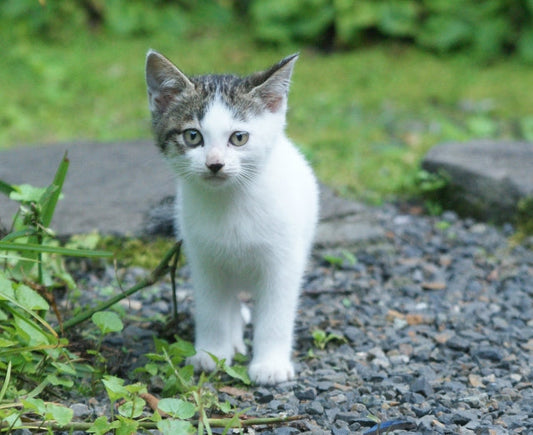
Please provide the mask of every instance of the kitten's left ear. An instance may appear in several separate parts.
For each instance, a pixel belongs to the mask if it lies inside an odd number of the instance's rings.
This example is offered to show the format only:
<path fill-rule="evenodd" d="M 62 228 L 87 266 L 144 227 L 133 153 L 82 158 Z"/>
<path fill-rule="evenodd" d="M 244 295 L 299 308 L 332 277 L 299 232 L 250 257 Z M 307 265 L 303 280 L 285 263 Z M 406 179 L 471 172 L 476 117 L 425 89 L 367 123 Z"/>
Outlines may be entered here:
<path fill-rule="evenodd" d="M 278 63 L 267 70 L 253 75 L 249 77 L 254 88 L 249 92 L 259 97 L 266 105 L 269 110 L 274 113 L 278 111 L 283 107 L 288 95 L 290 80 L 295 63 L 299 56 L 298 52 L 283 59 Z"/>

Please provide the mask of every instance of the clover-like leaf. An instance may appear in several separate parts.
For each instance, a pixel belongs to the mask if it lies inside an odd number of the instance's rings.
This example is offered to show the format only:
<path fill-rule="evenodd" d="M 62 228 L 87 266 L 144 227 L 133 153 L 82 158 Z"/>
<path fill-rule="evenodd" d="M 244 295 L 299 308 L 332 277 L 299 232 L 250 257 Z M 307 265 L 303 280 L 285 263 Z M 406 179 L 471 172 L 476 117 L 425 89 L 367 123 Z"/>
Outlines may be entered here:
<path fill-rule="evenodd" d="M 172 416 L 173 417 L 185 420 L 193 417 L 196 411 L 195 405 L 182 399 L 174 398 L 164 398 L 159 401 L 158 405 L 158 409 Z"/>
<path fill-rule="evenodd" d="M 96 326 L 101 330 L 102 334 L 107 334 L 113 332 L 120 332 L 123 328 L 123 324 L 119 316 L 115 312 L 107 311 L 101 311 L 93 314 L 91 319 Z"/>

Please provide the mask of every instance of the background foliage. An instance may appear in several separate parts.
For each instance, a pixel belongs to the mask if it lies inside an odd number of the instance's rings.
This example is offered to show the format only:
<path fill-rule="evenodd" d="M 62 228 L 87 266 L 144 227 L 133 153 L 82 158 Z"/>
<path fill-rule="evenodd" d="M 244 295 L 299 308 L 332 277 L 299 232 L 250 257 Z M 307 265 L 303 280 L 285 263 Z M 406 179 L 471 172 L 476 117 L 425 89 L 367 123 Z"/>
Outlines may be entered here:
<path fill-rule="evenodd" d="M 533 61 L 533 2 L 529 0 L 380 0 L 288 0 L 275 0 L 271 1 L 251 0 L 250 5 L 250 14 L 256 26 L 256 36 L 263 41 L 279 43 L 295 40 L 331 47 L 350 48 L 361 46 L 370 40 L 385 39 L 399 39 L 439 53 L 460 50 L 469 50 L 481 60 L 491 60 L 503 54 L 516 51 L 522 59 L 529 62 Z"/>
<path fill-rule="evenodd" d="M 144 55 L 150 46 L 166 54 L 187 73 L 230 72 L 245 74 L 266 67 L 292 52 L 301 51 L 291 89 L 288 131 L 311 161 L 321 179 L 343 193 L 373 201 L 380 201 L 390 195 L 420 193 L 418 163 L 427 150 L 439 142 L 481 138 L 533 140 L 533 102 L 523 91 L 533 86 L 528 56 L 532 1 L 520 0 L 290 0 L 80 0 L 64 1 L 40 0 L 3 0 L 0 4 L 0 39 L 4 48 L 0 62 L 0 124 L 0 148 L 22 144 L 84 140 L 113 141 L 150 137 L 150 124 L 146 101 L 143 67 Z"/>
<path fill-rule="evenodd" d="M 395 39 L 410 43 L 438 53 L 468 50 L 481 60 L 487 61 L 515 51 L 523 61 L 533 62 L 533 0 L 396 0 L 153 0 L 148 3 L 140 0 L 82 0 L 68 1 L 48 0 L 45 7 L 40 7 L 35 0 L 4 0 L 0 7 L 0 15 L 15 22 L 14 30 L 19 34 L 36 34 L 55 39 L 64 38 L 79 30 L 80 26 L 95 28 L 104 27 L 115 35 L 124 36 L 147 35 L 163 28 L 184 33 L 198 25 L 198 19 L 207 22 L 227 23 L 235 15 L 249 22 L 249 28 L 256 40 L 279 45 L 293 42 L 309 44 L 323 48 L 353 49 L 374 41 Z"/>

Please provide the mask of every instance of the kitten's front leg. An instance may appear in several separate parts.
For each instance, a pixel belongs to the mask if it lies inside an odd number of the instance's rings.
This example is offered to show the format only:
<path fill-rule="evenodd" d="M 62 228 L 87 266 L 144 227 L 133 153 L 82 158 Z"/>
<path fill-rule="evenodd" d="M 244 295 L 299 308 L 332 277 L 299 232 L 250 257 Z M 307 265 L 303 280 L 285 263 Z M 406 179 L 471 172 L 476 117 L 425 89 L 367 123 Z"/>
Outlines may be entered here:
<path fill-rule="evenodd" d="M 274 288 L 263 289 L 256 297 L 256 309 L 254 327 L 254 335 L 253 358 L 250 364 L 249 373 L 251 380 L 259 384 L 275 384 L 292 379 L 295 373 L 291 358 L 294 325 L 299 289 L 299 282 L 286 282 L 285 285 L 279 285 Z"/>
<path fill-rule="evenodd" d="M 236 350 L 244 353 L 245 349 L 242 337 L 242 331 L 243 327 L 240 312 L 240 303 L 235 295 L 214 289 L 210 291 L 195 291 L 195 347 L 197 354 L 187 360 L 187 364 L 192 364 L 197 371 L 214 371 L 216 364 L 210 354 L 214 355 L 219 359 L 225 359 L 227 364 L 231 364 L 233 356 Z"/>

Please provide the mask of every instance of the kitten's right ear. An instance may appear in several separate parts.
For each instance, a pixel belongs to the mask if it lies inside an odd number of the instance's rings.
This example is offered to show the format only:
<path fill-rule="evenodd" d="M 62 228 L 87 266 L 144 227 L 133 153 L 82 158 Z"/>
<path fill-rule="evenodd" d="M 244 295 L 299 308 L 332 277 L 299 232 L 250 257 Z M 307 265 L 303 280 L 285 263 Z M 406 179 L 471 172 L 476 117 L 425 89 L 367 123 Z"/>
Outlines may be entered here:
<path fill-rule="evenodd" d="M 164 56 L 153 50 L 149 50 L 147 54 L 146 63 L 146 79 L 150 110 L 153 112 L 160 113 L 165 111 L 174 97 L 189 88 L 194 89 L 192 82 L 169 60 Z"/>

